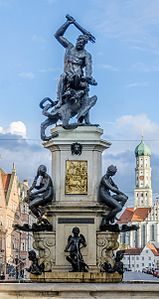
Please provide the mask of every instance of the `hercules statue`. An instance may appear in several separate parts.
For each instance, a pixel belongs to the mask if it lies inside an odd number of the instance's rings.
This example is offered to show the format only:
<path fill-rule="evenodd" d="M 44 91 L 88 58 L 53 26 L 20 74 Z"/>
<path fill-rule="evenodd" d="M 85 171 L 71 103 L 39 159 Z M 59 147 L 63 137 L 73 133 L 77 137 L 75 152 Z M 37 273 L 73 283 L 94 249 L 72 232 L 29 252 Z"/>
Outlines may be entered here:
<path fill-rule="evenodd" d="M 47 127 L 53 124 L 56 124 L 58 120 L 61 120 L 62 126 L 66 129 L 76 128 L 76 127 L 84 122 L 85 125 L 90 125 L 89 114 L 90 108 L 94 106 L 96 102 L 97 98 L 96 96 L 89 97 L 89 85 L 97 85 L 97 83 L 92 76 L 92 61 L 91 54 L 86 51 L 85 46 L 88 41 L 95 42 L 95 37 L 91 35 L 91 33 L 86 30 L 77 23 L 73 17 L 66 15 L 66 22 L 59 28 L 55 34 L 55 37 L 62 46 L 66 49 L 65 53 L 64 62 L 64 71 L 60 78 L 58 86 L 57 95 L 57 100 L 53 101 L 47 97 L 43 99 L 40 103 L 40 107 L 43 109 L 42 114 L 48 117 L 41 125 L 41 139 L 45 141 L 57 136 L 57 134 L 49 136 L 46 136 L 45 131 Z M 70 24 L 74 24 L 75 27 L 83 33 L 77 39 L 75 46 L 63 36 Z M 74 116 L 76 116 L 78 122 L 69 124 L 70 119 Z M 46 104 L 44 103 L 49 102 Z"/>

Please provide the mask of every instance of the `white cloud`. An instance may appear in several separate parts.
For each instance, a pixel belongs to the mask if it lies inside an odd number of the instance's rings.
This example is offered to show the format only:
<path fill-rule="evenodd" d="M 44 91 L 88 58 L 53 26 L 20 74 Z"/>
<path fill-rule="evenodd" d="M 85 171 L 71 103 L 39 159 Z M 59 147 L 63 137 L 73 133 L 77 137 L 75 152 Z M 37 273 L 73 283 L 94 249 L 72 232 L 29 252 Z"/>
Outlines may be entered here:
<path fill-rule="evenodd" d="M 110 140 L 112 143 L 110 149 L 106 152 L 116 155 L 124 152 L 128 150 L 134 152 L 135 148 L 139 143 L 141 139 L 142 135 L 143 135 L 145 142 L 145 143 L 149 145 L 151 149 L 153 154 L 159 155 L 159 123 L 155 122 L 152 121 L 147 115 L 143 113 L 143 114 L 134 115 L 128 114 L 130 115 L 123 115 L 117 119 L 116 119 L 114 123 L 110 124 L 106 123 L 105 126 L 106 126 L 105 130 L 106 134 L 105 133 L 104 137 L 106 140 Z M 109 132 L 109 137 L 108 139 L 107 132 Z"/>
<path fill-rule="evenodd" d="M 131 71 L 146 72 L 146 73 L 151 72 L 159 72 L 159 65 L 154 65 L 150 64 L 150 65 L 139 62 L 131 66 Z"/>
<path fill-rule="evenodd" d="M 109 71 L 118 71 L 118 68 L 112 65 L 108 64 L 103 64 L 99 66 L 100 68 L 105 69 Z"/>
<path fill-rule="evenodd" d="M 26 79 L 32 80 L 36 77 L 35 76 L 33 72 L 22 72 L 18 74 L 19 76 L 20 77 Z"/>
<path fill-rule="evenodd" d="M 159 124 L 156 124 L 150 120 L 146 114 L 142 114 L 138 115 L 126 115 L 122 116 L 116 120 L 116 124 L 118 129 L 120 129 L 124 132 L 129 132 L 129 137 L 130 135 L 130 131 L 133 135 L 133 137 L 136 133 L 136 136 L 142 134 L 143 129 L 144 130 L 144 134 L 150 138 L 155 137 L 153 136 L 159 137 Z"/>
<path fill-rule="evenodd" d="M 0 133 L 5 134 L 9 133 L 12 134 L 20 135 L 21 137 L 26 138 L 27 134 L 27 130 L 25 124 L 21 121 L 13 121 L 15 122 L 11 122 L 8 127 L 9 128 L 6 128 L 0 127 Z"/>
<path fill-rule="evenodd" d="M 89 25 L 95 26 L 98 31 L 104 36 L 130 42 L 145 48 L 145 46 L 150 48 L 154 50 L 159 49 L 158 39 L 158 35 L 154 34 L 158 31 L 159 21 L 159 0 L 135 0 L 131 1 L 127 0 L 113 0 L 109 1 L 101 0 L 95 0 L 94 5 L 90 14 L 92 19 L 89 21 L 93 23 Z"/>
<path fill-rule="evenodd" d="M 4 149 L 0 147 L 1 157 L 2 155 L 1 162 L 1 167 L 6 171 L 10 172 L 11 170 L 12 164 L 15 163 L 17 174 L 20 178 L 21 180 L 26 179 L 28 179 L 30 184 L 31 184 L 34 176 L 35 176 L 37 169 L 40 164 L 42 164 L 46 165 L 49 173 L 51 172 L 51 168 L 50 153 L 46 154 L 46 150 L 42 148 L 41 147 L 41 151 L 35 149 L 26 144 L 23 148 L 17 149 L 19 148 L 8 149 Z"/>
<path fill-rule="evenodd" d="M 126 85 L 127 88 L 141 87 L 147 87 L 149 85 L 148 82 L 132 82 Z"/>
<path fill-rule="evenodd" d="M 159 168 L 159 123 L 151 120 L 148 115 L 144 114 L 132 115 L 123 115 L 117 119 L 116 119 L 114 123 L 109 123 L 109 130 L 105 128 L 105 131 L 109 132 L 109 139 L 108 139 L 106 135 L 102 138 L 113 142 L 109 149 L 106 150 L 103 155 L 103 171 L 105 172 L 106 168 L 111 164 L 117 165 L 118 172 L 115 179 L 117 184 L 129 197 L 133 199 L 133 192 L 135 184 L 134 176 L 135 174 L 135 154 L 134 152 L 136 147 L 140 142 L 143 133 L 145 143 L 150 147 L 152 153 L 151 157 L 152 175 L 152 180 L 153 192 L 158 192 Z"/>

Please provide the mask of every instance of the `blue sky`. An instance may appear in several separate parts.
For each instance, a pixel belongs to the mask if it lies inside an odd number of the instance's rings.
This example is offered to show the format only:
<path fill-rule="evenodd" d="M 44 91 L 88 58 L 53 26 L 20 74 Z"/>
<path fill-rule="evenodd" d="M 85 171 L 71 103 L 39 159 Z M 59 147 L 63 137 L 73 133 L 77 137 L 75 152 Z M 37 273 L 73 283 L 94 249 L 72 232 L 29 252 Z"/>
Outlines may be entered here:
<path fill-rule="evenodd" d="M 50 170 L 50 157 L 47 151 L 41 147 L 40 132 L 40 124 L 43 120 L 39 106 L 40 100 L 47 96 L 56 99 L 57 81 L 63 69 L 63 62 L 64 50 L 58 43 L 53 35 L 57 29 L 65 20 L 67 12 L 96 37 L 96 44 L 87 44 L 87 50 L 92 54 L 93 62 L 93 74 L 98 83 L 98 87 L 92 87 L 90 94 L 96 94 L 98 98 L 97 104 L 91 111 L 91 121 L 100 124 L 104 131 L 103 139 L 112 140 L 112 147 L 103 155 L 103 170 L 110 164 L 117 164 L 118 172 L 116 179 L 122 189 L 132 198 L 134 183 L 134 170 L 135 166 L 134 149 L 139 142 L 142 132 L 147 143 L 152 149 L 152 163 L 153 193 L 159 193 L 159 108 L 158 100 L 159 90 L 158 78 L 159 68 L 159 0 L 89 0 L 85 1 L 59 0 L 0 0 L 0 34 L 1 38 L 0 57 L 0 100 L 1 104 L 0 115 L 0 166 L 9 172 L 14 161 L 16 165 L 18 176 L 23 180 L 26 176 L 30 181 L 35 173 L 37 166 L 42 163 L 46 164 Z M 79 33 L 72 25 L 66 34 L 67 38 L 74 42 Z M 16 138 L 20 140 L 9 140 Z"/>

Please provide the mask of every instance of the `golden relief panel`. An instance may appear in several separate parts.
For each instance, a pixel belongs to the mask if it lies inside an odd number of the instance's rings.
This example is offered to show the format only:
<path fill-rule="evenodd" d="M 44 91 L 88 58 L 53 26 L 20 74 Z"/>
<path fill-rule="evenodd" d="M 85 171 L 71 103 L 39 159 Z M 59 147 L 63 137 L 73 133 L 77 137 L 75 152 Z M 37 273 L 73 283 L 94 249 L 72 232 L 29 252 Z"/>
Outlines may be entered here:
<path fill-rule="evenodd" d="M 87 161 L 69 160 L 67 160 L 66 163 L 66 168 L 65 187 L 65 194 L 68 195 L 87 195 L 88 185 L 88 178 L 87 165 Z"/>

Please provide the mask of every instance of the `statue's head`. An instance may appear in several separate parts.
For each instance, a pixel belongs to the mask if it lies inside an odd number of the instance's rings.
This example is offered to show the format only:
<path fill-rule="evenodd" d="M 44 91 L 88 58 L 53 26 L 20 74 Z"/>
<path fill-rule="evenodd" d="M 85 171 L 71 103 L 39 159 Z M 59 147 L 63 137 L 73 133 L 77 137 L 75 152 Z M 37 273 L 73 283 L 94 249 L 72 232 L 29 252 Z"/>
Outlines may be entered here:
<path fill-rule="evenodd" d="M 72 232 L 74 236 L 79 236 L 77 235 L 81 232 L 80 231 L 79 227 L 74 227 L 72 230 Z"/>
<path fill-rule="evenodd" d="M 72 144 L 71 147 L 71 151 L 72 155 L 81 155 L 82 153 L 82 145 L 80 143 L 76 142 Z"/>
<path fill-rule="evenodd" d="M 107 169 L 107 174 L 111 175 L 109 176 L 114 176 L 115 175 L 117 171 L 117 167 L 113 165 L 110 165 Z"/>
<path fill-rule="evenodd" d="M 79 35 L 76 42 L 76 48 L 77 50 L 81 50 L 84 49 L 85 45 L 85 43 L 86 45 L 89 39 L 90 38 L 86 35 Z"/>
<path fill-rule="evenodd" d="M 37 174 L 40 175 L 44 175 L 47 171 L 47 169 L 45 165 L 41 165 L 38 167 Z"/>

